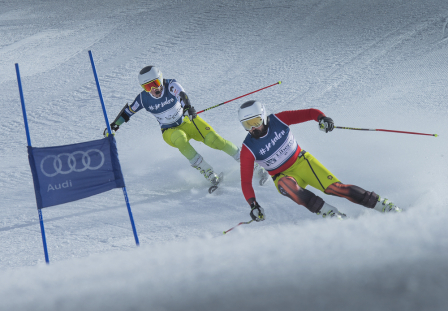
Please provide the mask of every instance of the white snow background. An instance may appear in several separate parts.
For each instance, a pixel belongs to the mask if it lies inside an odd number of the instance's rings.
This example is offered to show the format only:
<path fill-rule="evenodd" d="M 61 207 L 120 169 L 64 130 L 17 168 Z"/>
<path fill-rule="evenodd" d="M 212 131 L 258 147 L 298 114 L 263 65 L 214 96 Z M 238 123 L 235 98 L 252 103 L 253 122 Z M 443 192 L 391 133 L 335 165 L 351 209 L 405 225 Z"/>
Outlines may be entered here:
<path fill-rule="evenodd" d="M 448 2 L 444 0 L 317 0 L 117 1 L 5 1 L 0 1 L 0 103 L 2 110 L 0 126 L 0 310 L 448 310 L 448 165 L 448 28 Z M 45 264 L 14 64 L 19 63 L 33 147 L 71 144 L 101 138 L 105 124 L 87 50 L 92 51 L 110 122 L 141 90 L 136 77 L 142 67 L 156 64 L 167 78 L 175 78 L 182 84 L 196 109 L 201 110 L 282 80 L 278 85 L 201 114 L 222 136 L 240 146 L 246 133 L 237 120 L 237 108 L 248 99 L 261 100 L 271 113 L 293 109 L 318 108 L 334 119 L 336 126 L 388 129 L 436 134 L 440 137 L 336 129 L 325 135 L 313 121 L 290 127 L 301 147 L 315 156 L 342 181 L 385 196 L 406 210 L 402 214 L 384 215 L 337 197 L 323 197 L 351 217 L 345 221 L 324 220 L 279 194 L 271 180 L 261 188 L 254 179 L 255 194 L 266 213 L 266 221 L 241 226 L 225 235 L 221 232 L 249 219 L 249 208 L 241 192 L 238 163 L 227 155 L 192 140 L 192 144 L 216 170 L 225 172 L 225 182 L 213 195 L 207 194 L 207 182 L 178 151 L 164 143 L 156 120 L 143 110 L 117 131 L 118 150 L 141 246 L 136 248 L 122 191 L 118 189 L 72 203 L 42 209 L 51 264 Z"/>

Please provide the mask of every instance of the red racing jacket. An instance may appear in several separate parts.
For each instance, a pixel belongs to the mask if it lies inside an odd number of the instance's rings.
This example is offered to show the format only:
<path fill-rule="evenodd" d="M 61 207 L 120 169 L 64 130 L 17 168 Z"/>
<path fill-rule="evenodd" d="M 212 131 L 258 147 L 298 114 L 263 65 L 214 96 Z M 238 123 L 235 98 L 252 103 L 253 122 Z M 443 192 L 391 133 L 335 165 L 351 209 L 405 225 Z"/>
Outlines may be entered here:
<path fill-rule="evenodd" d="M 240 159 L 240 163 L 241 183 L 243 194 L 249 205 L 255 198 L 255 193 L 252 185 L 252 181 L 254 168 L 254 163 L 256 159 L 255 152 L 259 151 L 262 155 L 267 152 L 276 152 L 283 146 L 280 144 L 275 144 L 277 137 L 280 141 L 283 133 L 283 139 L 289 139 L 289 145 L 292 145 L 296 149 L 292 151 L 292 155 L 283 163 L 278 167 L 274 165 L 272 169 L 268 168 L 269 164 L 269 160 L 262 162 L 270 175 L 273 176 L 286 170 L 294 164 L 301 150 L 295 139 L 289 131 L 289 125 L 301 123 L 313 120 L 318 121 L 318 119 L 326 115 L 318 109 L 304 109 L 298 110 L 285 111 L 275 114 L 269 115 L 270 121 L 268 127 L 268 133 L 263 137 L 257 140 L 251 138 L 249 133 L 244 142 L 241 150 Z M 266 146 L 266 140 L 263 141 L 263 138 L 269 135 L 274 136 L 275 132 L 275 137 Z M 277 129 L 276 124 L 282 126 L 286 129 L 287 133 L 283 130 Z M 288 138 L 286 136 L 289 134 Z"/>

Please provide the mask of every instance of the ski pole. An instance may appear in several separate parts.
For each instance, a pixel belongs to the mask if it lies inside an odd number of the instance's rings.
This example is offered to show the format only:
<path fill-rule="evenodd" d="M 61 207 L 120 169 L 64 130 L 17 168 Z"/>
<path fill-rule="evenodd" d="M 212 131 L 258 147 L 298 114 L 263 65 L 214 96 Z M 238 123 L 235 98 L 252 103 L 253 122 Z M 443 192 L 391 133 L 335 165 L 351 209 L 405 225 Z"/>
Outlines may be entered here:
<path fill-rule="evenodd" d="M 273 86 L 279 84 L 281 84 L 281 81 L 278 82 L 273 84 L 262 88 L 252 92 L 246 94 L 233 99 L 227 101 L 211 107 L 205 109 L 198 112 L 196 113 L 199 114 L 201 113 L 217 107 L 225 104 L 240 98 L 244 97 L 262 90 Z"/>
<path fill-rule="evenodd" d="M 356 128 L 348 127 L 334 126 L 334 128 L 343 129 L 353 130 L 370 131 L 380 131 L 387 132 L 402 133 L 407 134 L 422 135 L 438 137 L 440 135 L 436 134 L 431 134 L 412 132 L 400 131 L 381 129 L 372 129 Z"/>
<path fill-rule="evenodd" d="M 250 222 L 241 222 L 237 225 L 228 230 L 223 232 L 223 234 L 225 234 L 239 226 L 243 224 L 250 224 L 250 223 L 254 221 L 252 220 L 248 221 Z"/>

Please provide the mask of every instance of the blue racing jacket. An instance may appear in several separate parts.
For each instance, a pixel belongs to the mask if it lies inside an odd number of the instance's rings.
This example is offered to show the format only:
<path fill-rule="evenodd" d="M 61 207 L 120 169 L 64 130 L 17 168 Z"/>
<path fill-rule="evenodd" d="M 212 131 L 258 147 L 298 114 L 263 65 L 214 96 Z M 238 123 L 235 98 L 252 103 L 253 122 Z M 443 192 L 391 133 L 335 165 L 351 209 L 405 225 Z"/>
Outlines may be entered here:
<path fill-rule="evenodd" d="M 150 93 L 143 91 L 136 97 L 132 104 L 125 109 L 125 113 L 130 117 L 139 111 L 144 108 L 156 118 L 161 128 L 164 129 L 178 126 L 183 123 L 183 107 L 185 105 L 179 96 L 180 92 L 184 91 L 181 85 L 174 79 L 164 79 L 162 95 L 158 98 L 154 98 Z"/>

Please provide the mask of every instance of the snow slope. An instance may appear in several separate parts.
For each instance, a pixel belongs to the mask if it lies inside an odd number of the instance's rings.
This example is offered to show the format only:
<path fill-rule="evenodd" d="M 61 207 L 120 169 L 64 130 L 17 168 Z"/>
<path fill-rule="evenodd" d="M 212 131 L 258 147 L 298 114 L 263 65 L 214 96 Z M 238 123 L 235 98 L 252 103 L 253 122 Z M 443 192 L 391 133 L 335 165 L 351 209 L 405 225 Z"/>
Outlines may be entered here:
<path fill-rule="evenodd" d="M 373 1 L 346 0 L 170 1 L 75 1 L 68 3 L 53 0 L 42 2 L 28 1 L 0 1 L 0 104 L 4 111 L 0 125 L 0 210 L 0 310 L 304 310 L 446 310 L 448 285 L 447 268 L 448 137 L 446 133 L 448 86 L 448 4 L 445 0 Z M 155 118 L 142 111 L 118 131 L 116 137 L 127 189 L 141 245 L 136 248 L 122 193 L 119 189 L 90 198 L 43 210 L 50 262 L 45 264 L 30 170 L 26 152 L 26 140 L 14 65 L 19 63 L 33 147 L 61 145 L 101 138 L 105 126 L 87 51 L 92 51 L 110 120 L 141 91 L 136 74 L 145 65 L 157 65 L 167 78 L 176 78 L 183 86 L 198 111 L 282 80 L 282 84 L 201 114 L 224 137 L 240 145 L 246 134 L 236 118 L 237 108 L 246 100 L 257 99 L 265 103 L 270 112 L 314 107 L 322 110 L 340 126 L 387 129 L 440 134 L 436 137 L 336 129 L 327 135 L 318 130 L 315 121 L 291 126 L 300 146 L 315 156 L 343 182 L 354 184 L 389 198 L 407 211 L 398 215 L 381 215 L 340 198 L 325 196 L 326 200 L 351 217 L 344 223 L 322 219 L 277 193 L 272 181 L 261 187 L 254 182 L 257 198 L 266 211 L 267 221 L 244 225 L 224 236 L 222 232 L 249 218 L 249 209 L 240 190 L 238 165 L 231 157 L 196 142 L 191 143 L 216 170 L 226 172 L 226 181 L 214 195 L 207 194 L 207 183 L 176 150 L 164 143 Z"/>

